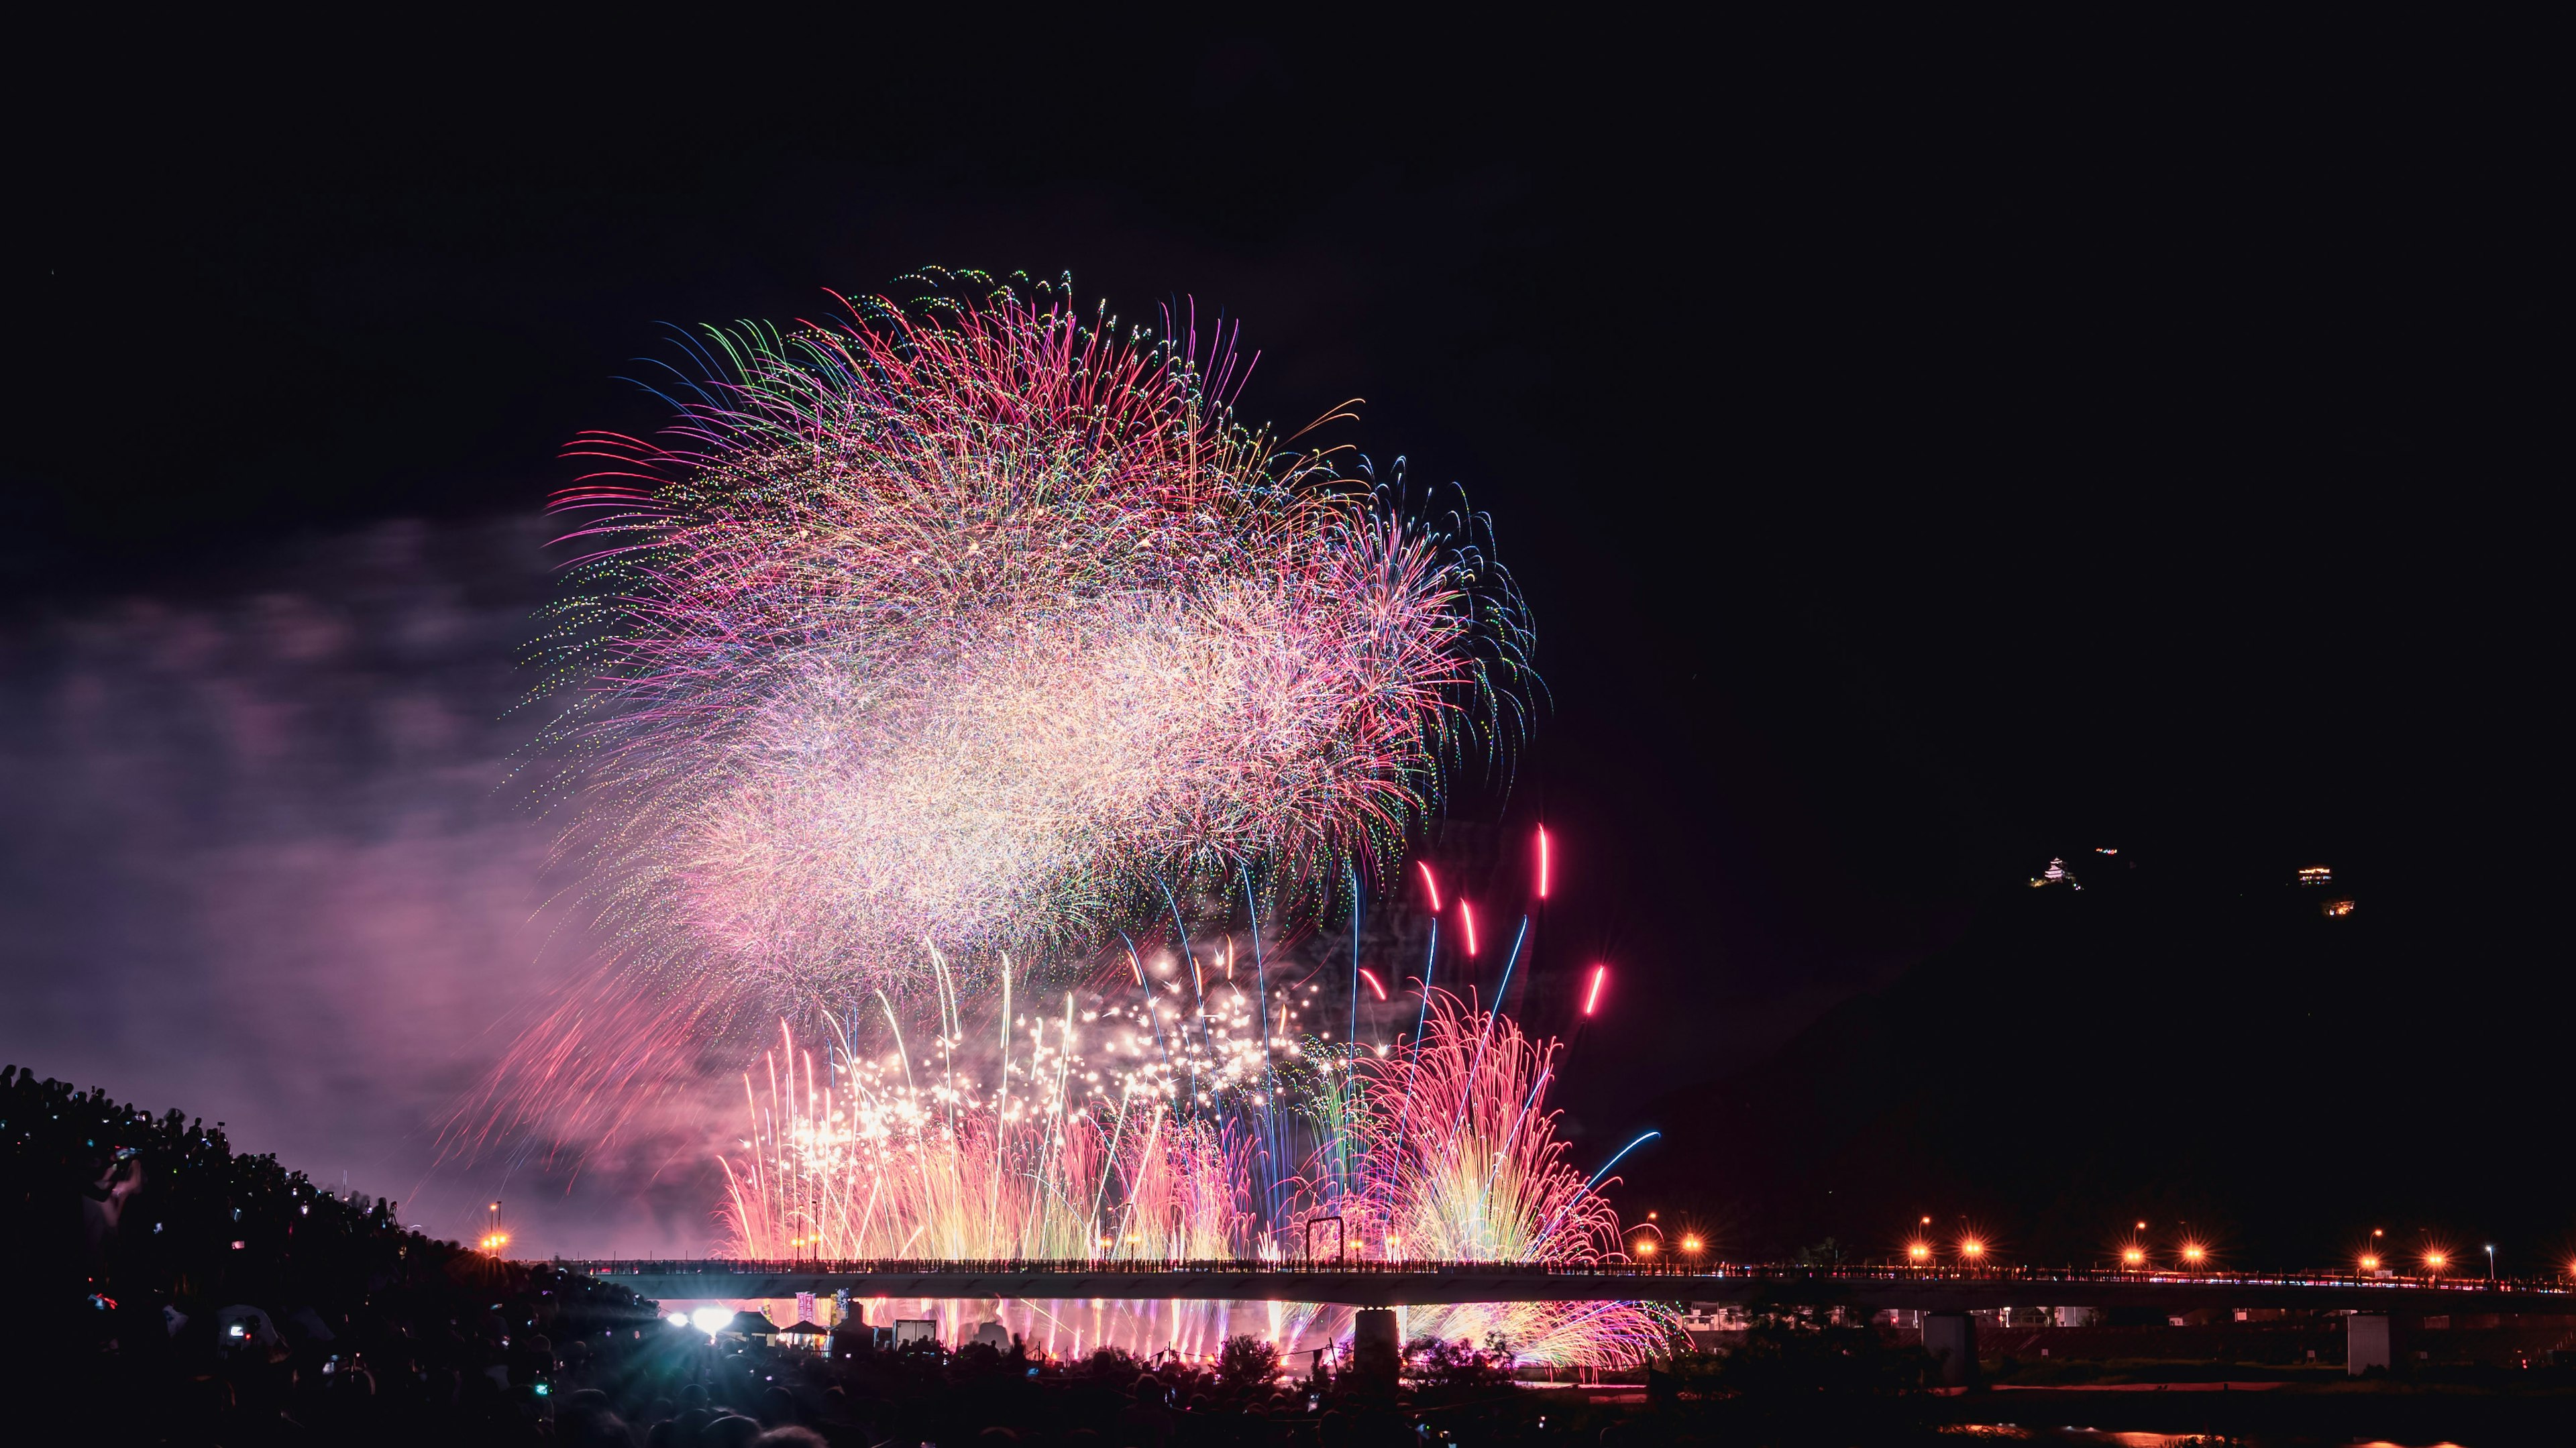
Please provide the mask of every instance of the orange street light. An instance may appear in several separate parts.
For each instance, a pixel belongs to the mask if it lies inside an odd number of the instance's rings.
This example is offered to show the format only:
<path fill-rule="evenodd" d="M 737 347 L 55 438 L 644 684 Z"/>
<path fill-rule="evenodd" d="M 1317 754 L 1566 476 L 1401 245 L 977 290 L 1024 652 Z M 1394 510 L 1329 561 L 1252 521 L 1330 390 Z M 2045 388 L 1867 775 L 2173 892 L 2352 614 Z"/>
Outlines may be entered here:
<path fill-rule="evenodd" d="M 2425 1253 L 2424 1263 L 2430 1273 L 2437 1274 L 2447 1266 L 2447 1253 L 2437 1249 Z"/>
<path fill-rule="evenodd" d="M 1918 1240 L 1911 1243 L 1908 1248 L 1908 1257 L 1913 1263 L 1920 1264 L 1928 1263 L 1932 1256 L 1932 1248 L 1929 1243 Z"/>
<path fill-rule="evenodd" d="M 2359 1260 L 2360 1268 L 2365 1272 L 2376 1272 L 2380 1267 L 2380 1258 L 2376 1254 L 2364 1253 Z"/>
<path fill-rule="evenodd" d="M 1985 1244 L 1981 1240 L 1971 1237 L 1962 1241 L 1959 1249 L 1962 1256 L 1972 1261 L 1982 1258 L 1986 1250 Z"/>
<path fill-rule="evenodd" d="M 2205 1248 L 2196 1243 L 2187 1243 L 2182 1250 L 2182 1255 L 2187 1263 L 2196 1268 L 2203 1264 L 2206 1256 Z"/>
<path fill-rule="evenodd" d="M 1635 1246 L 1636 1252 L 1642 1256 L 1651 1257 L 1656 1249 L 1656 1244 L 1650 1238 L 1639 1238 Z"/>
<path fill-rule="evenodd" d="M 1679 1244 L 1685 1253 L 1697 1254 L 1702 1248 L 1701 1240 L 1695 1235 L 1686 1235 Z"/>
<path fill-rule="evenodd" d="M 2133 1268 L 2142 1267 L 2145 1262 L 2145 1254 L 2142 1248 L 2132 1246 L 2125 1249 L 2122 1254 L 2122 1259 L 2125 1266 Z"/>

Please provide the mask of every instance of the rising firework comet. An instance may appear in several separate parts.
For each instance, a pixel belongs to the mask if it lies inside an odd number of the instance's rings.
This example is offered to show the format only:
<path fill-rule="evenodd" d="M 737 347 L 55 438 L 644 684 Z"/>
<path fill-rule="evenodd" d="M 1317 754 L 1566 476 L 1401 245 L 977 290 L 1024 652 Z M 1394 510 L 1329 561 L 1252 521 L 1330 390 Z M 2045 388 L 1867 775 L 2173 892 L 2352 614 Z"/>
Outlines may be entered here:
<path fill-rule="evenodd" d="M 1241 372 L 1230 346 L 1149 334 L 1066 306 L 1060 287 L 989 288 L 973 302 L 865 303 L 837 323 L 707 332 L 669 432 L 653 442 L 593 433 L 574 452 L 600 466 L 556 501 L 581 552 L 540 646 L 546 693 L 566 705 L 544 736 L 541 795 L 571 805 L 565 839 L 617 941 L 620 972 L 699 999 L 710 991 L 828 1011 L 881 991 L 918 1002 L 938 971 L 989 982 L 1006 952 L 1048 961 L 1083 952 L 1181 892 L 1258 879 L 1272 911 L 1293 916 L 1390 869 L 1454 763 L 1518 734 L 1526 635 L 1509 577 L 1488 559 L 1483 520 L 1459 508 L 1432 519 L 1319 451 L 1291 452 L 1234 421 L 1227 403 Z"/>

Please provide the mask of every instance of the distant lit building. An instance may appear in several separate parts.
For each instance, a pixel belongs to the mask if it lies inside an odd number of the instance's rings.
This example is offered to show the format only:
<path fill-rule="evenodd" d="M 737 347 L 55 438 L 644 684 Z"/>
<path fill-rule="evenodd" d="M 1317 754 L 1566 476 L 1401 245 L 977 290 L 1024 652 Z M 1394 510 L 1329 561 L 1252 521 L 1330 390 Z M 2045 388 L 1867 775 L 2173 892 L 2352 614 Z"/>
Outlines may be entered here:
<path fill-rule="evenodd" d="M 2062 858 L 2052 858 L 2040 876 L 2032 878 L 2030 883 L 2035 889 L 2061 884 L 2075 890 L 2082 888 L 2076 877 L 2066 869 Z"/>
<path fill-rule="evenodd" d="M 2297 869 L 2295 877 L 2297 886 L 2302 889 L 2333 886 L 2333 872 L 2328 866 L 2314 865 Z M 2336 893 L 2320 901 L 2320 913 L 2329 918 L 2337 918 L 2353 915 L 2357 904 L 2349 894 Z"/>

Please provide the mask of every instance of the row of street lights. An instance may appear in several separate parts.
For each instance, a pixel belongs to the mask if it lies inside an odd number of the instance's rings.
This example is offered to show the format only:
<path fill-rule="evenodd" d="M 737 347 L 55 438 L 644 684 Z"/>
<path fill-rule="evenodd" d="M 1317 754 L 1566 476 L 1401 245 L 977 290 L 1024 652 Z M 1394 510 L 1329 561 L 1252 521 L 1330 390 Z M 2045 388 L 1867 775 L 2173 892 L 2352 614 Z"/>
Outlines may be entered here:
<path fill-rule="evenodd" d="M 2175 1252 L 2185 1270 L 2197 1271 L 2209 1266 L 2210 1249 L 2198 1239 L 2184 1238 Z M 2142 1239 L 2134 1238 L 2120 1248 L 2120 1263 L 2127 1270 L 2147 1270 L 2152 1264 L 2150 1251 Z M 2384 1229 L 2373 1228 L 2371 1246 L 2356 1257 L 2360 1272 L 2371 1275 L 2382 1271 Z M 1962 1237 L 1955 1247 L 1956 1261 L 1971 1266 L 1981 1264 L 1988 1252 L 1986 1243 L 1972 1233 Z M 2451 1267 L 2451 1255 L 2445 1248 L 2428 1243 L 2418 1258 L 2426 1276 L 2438 1276 Z M 1907 1246 L 1907 1261 L 1914 1266 L 1930 1266 L 1935 1262 L 1938 1251 L 1927 1235 L 1918 1235 Z M 2496 1248 L 2489 1243 L 2482 1248 L 2486 1255 L 2489 1281 L 2497 1280 Z M 2142 1220 L 2135 1223 L 2135 1230 L 2144 1234 L 2149 1224 Z M 2576 1278 L 2576 1260 L 2568 1264 L 2568 1275 Z M 1919 1225 L 1928 1229 L 1933 1218 L 1924 1215 Z"/>
<path fill-rule="evenodd" d="M 1649 1211 L 1647 1222 L 1639 1223 L 1636 1229 L 1639 1234 L 1632 1240 L 1632 1253 L 1641 1260 L 1651 1261 L 1662 1250 L 1665 1235 L 1658 1222 L 1659 1212 Z M 1674 1245 L 1684 1256 L 1695 1258 L 1703 1251 L 1704 1243 L 1695 1232 L 1686 1232 Z"/>

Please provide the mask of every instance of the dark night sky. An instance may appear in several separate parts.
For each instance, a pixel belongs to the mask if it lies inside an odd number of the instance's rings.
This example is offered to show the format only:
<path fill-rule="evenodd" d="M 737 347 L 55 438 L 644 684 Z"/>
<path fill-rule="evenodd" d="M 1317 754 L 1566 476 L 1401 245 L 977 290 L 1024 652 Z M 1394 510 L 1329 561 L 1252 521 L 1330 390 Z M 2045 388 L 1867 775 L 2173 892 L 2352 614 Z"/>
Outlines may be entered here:
<path fill-rule="evenodd" d="M 1633 1132 L 1649 1099 L 1754 1061 L 1828 1007 L 1917 963 L 2048 858 L 2109 843 L 2198 872 L 2266 878 L 2325 859 L 2443 944 L 2419 985 L 2424 1009 L 2540 1050 L 2564 1033 L 2514 1006 L 2562 974 L 2555 555 L 2541 515 L 2539 311 L 2528 258 L 2541 207 L 2507 140 L 2538 125 L 2510 77 L 2482 85 L 2480 47 L 2228 37 L 1541 36 L 1503 47 L 1335 36 L 1115 45 L 745 35 L 742 66 L 669 36 L 658 65 L 583 42 L 412 37 L 333 64 L 81 36 L 58 37 L 50 76 L 14 87 L 9 390 L 18 418 L 0 479 L 0 1057 L 233 1121 L 237 1141 L 457 1212 L 494 1185 L 489 1164 L 422 1181 L 427 1123 L 492 1056 L 499 1021 L 577 960 L 538 916 L 537 830 L 490 795 L 513 746 L 511 650 L 546 581 L 535 514 L 575 428 L 651 425 L 625 375 L 674 322 L 810 315 L 924 262 L 1060 273 L 1132 314 L 1178 299 L 1239 318 L 1262 357 L 1244 407 L 1293 428 L 1348 395 L 1368 399 L 1350 442 L 1471 491 L 1533 603 L 1553 708 L 1508 805 L 1515 825 L 1543 809 L 1570 860 L 1534 988 L 1563 995 L 1586 959 L 1617 961 L 1621 992 L 1567 1082 L 1588 1137 Z M 654 1207 L 564 1206 L 540 1249 L 702 1239 L 703 1182 L 667 1162 Z M 1929 76 L 1919 48 L 1936 40 L 1985 58 Z"/>

